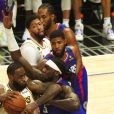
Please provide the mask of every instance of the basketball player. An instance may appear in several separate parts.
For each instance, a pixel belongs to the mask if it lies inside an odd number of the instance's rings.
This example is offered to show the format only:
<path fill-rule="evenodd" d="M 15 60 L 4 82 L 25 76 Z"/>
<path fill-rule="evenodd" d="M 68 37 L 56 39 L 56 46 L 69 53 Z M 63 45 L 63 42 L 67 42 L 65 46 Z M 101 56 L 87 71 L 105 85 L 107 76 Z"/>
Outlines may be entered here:
<path fill-rule="evenodd" d="M 44 58 L 49 59 L 50 59 L 54 57 L 54 56 L 59 58 L 63 60 L 66 64 L 67 69 L 72 72 L 76 74 L 74 78 L 70 77 L 71 84 L 76 94 L 78 94 L 78 95 L 80 99 L 80 101 L 85 111 L 86 111 L 86 106 L 88 99 L 88 94 L 87 73 L 85 68 L 83 64 L 82 67 L 78 73 L 76 71 L 77 67 L 76 64 L 77 60 L 76 57 L 76 53 L 75 53 L 76 51 L 74 47 L 72 46 L 66 46 L 66 41 L 64 33 L 60 30 L 56 30 L 52 32 L 49 37 L 50 37 L 51 44 L 52 48 L 52 53 L 49 54 Z"/>
<path fill-rule="evenodd" d="M 24 40 L 26 41 L 22 44 L 20 50 L 21 48 L 21 53 L 24 58 L 33 66 L 36 66 L 40 60 L 44 58 L 46 54 L 47 55 L 50 51 L 51 50 L 51 46 L 50 42 L 47 38 L 43 38 L 46 36 L 44 36 L 43 25 L 42 25 L 40 20 L 38 16 L 34 15 L 30 16 L 32 17 L 29 17 L 26 23 L 26 26 L 30 34 L 30 37 L 27 38 L 27 40 Z"/>
<path fill-rule="evenodd" d="M 25 0 L 25 8 L 27 16 L 31 16 L 33 13 L 37 13 L 37 11 L 39 7 L 42 3 L 42 0 L 32 0 L 34 1 L 30 0 Z"/>
<path fill-rule="evenodd" d="M 76 51 L 75 50 L 77 62 L 76 64 L 77 66 L 76 72 L 78 73 L 82 67 L 82 60 L 78 45 L 76 41 L 75 36 L 73 32 L 70 28 L 65 28 L 65 26 L 59 23 L 56 23 L 55 20 L 54 8 L 49 4 L 43 4 L 39 7 L 38 12 L 39 17 L 40 16 L 42 24 L 43 22 L 45 34 L 49 37 L 50 33 L 55 30 L 58 29 L 64 30 L 63 31 L 67 40 L 67 45 L 73 46 L 74 47 Z"/>
<path fill-rule="evenodd" d="M 65 68 L 64 62 L 57 59 L 49 60 L 46 63 L 42 70 L 42 72 L 40 72 L 36 69 L 33 69 L 31 65 L 22 57 L 17 43 L 13 35 L 11 28 L 11 19 L 10 21 L 9 16 L 4 16 L 4 26 L 7 28 L 6 32 L 8 36 L 8 47 L 11 54 L 13 60 L 18 61 L 23 65 L 26 71 L 27 75 L 28 76 L 33 79 L 33 78 L 43 80 L 45 75 L 45 79 L 51 80 L 55 84 L 50 85 L 46 90 L 42 96 L 33 103 L 27 106 L 25 110 L 23 113 L 25 112 L 30 113 L 34 111 L 37 107 L 42 105 L 46 103 L 56 97 L 58 93 L 62 92 L 63 88 L 61 90 L 61 85 L 64 86 L 66 82 L 66 81 L 60 82 L 62 81 L 57 79 L 60 79 L 61 75 L 65 73 L 67 75 L 73 74 Z M 85 113 L 82 108 L 82 107 L 79 108 L 79 102 L 77 98 L 76 99 L 77 95 L 73 98 L 75 102 L 75 104 L 73 103 L 72 105 L 72 102 L 71 95 L 75 96 L 73 95 L 75 94 L 69 94 L 65 96 L 71 99 L 68 100 L 66 99 L 65 98 L 66 102 L 63 100 L 59 102 L 59 101 L 54 103 L 54 107 L 55 106 L 60 108 L 60 105 L 65 111 L 65 109 L 71 111 L 71 106 L 70 108 L 67 104 L 70 101 L 72 108 L 73 108 L 75 108 L 75 110 L 80 110 L 76 112 L 76 113 L 78 112 L 78 114 L 83 114 Z M 55 112 L 53 112 L 53 114 L 57 113 Z M 64 101 L 63 103 L 62 105 L 62 101 Z M 71 114 L 70 112 L 67 113 Z M 63 68 L 62 69 L 62 70 L 59 69 Z M 65 91 L 68 92 L 68 90 Z M 13 46 L 12 44 L 13 41 Z M 68 96 L 70 95 L 70 97 Z M 74 110 L 72 109 L 72 111 Z M 34 86 L 33 87 L 34 89 Z"/>

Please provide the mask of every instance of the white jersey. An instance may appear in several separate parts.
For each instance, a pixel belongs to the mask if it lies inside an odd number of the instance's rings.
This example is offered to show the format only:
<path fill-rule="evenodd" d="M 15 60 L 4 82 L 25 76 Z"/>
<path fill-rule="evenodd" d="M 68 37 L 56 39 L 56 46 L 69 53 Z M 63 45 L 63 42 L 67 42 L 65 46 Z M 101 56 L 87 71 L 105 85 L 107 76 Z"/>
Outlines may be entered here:
<path fill-rule="evenodd" d="M 32 38 L 27 40 L 22 44 L 22 45 L 20 49 L 21 51 L 22 56 L 28 61 L 31 65 L 36 66 L 39 61 L 43 59 L 46 55 L 50 53 L 51 49 L 51 45 L 49 40 L 47 38 L 43 38 L 43 45 L 39 44 L 37 41 Z"/>
<path fill-rule="evenodd" d="M 34 99 L 31 91 L 26 87 L 27 88 L 25 88 L 20 92 L 23 97 L 25 98 L 26 104 L 27 105 L 35 101 L 34 100 Z M 3 108 L 0 109 L 0 114 L 6 114 L 7 114 Z M 13 91 L 12 90 L 8 85 L 6 86 L 5 87 L 5 91 L 9 90 Z M 39 114 L 37 109 L 31 114 Z M 2 112 L 3 113 L 1 113 L 1 112 Z"/>

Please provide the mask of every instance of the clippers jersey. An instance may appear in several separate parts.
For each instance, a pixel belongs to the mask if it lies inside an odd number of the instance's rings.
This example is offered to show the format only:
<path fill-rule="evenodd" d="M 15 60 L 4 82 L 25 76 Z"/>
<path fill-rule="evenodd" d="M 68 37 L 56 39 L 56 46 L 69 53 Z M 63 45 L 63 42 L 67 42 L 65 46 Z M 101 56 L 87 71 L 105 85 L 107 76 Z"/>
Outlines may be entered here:
<path fill-rule="evenodd" d="M 83 65 L 77 76 L 75 76 L 71 81 L 70 79 L 71 85 L 74 91 L 78 96 L 80 100 L 80 102 L 85 111 L 86 111 L 86 106 L 88 99 L 88 91 L 87 78 L 87 74 L 86 70 L 84 66 Z M 69 70 L 70 71 L 74 73 L 76 73 L 76 60 L 74 54 L 71 49 L 70 47 L 66 47 L 65 50 L 67 54 L 67 56 L 64 62 L 65 62 L 67 70 L 68 68 Z M 50 53 L 51 54 L 49 54 L 44 58 L 49 59 L 53 58 L 54 55 Z"/>
<path fill-rule="evenodd" d="M 43 105 L 40 109 L 40 114 L 85 114 L 85 112 L 82 107 L 81 105 L 80 108 L 78 111 L 72 112 L 66 111 L 64 110 L 51 105 Z M 64 80 L 60 80 L 56 83 L 60 84 L 70 86 L 68 82 L 69 81 Z M 55 99 L 60 99 L 58 100 L 63 99 L 65 98 L 61 95 L 60 97 L 60 95 Z M 68 105 L 70 104 L 65 104 Z"/>
<path fill-rule="evenodd" d="M 27 105 L 31 103 L 34 102 L 34 99 L 31 91 L 27 87 L 25 88 L 20 92 L 21 94 L 24 98 L 26 102 L 26 105 Z M 7 86 L 5 86 L 5 91 L 8 91 L 9 90 L 12 91 L 12 89 L 7 85 Z M 38 114 L 38 110 L 37 109 L 32 114 Z M 4 113 L 2 113 L 2 114 L 7 114 L 4 110 Z M 1 114 L 1 113 L 0 114 Z"/>

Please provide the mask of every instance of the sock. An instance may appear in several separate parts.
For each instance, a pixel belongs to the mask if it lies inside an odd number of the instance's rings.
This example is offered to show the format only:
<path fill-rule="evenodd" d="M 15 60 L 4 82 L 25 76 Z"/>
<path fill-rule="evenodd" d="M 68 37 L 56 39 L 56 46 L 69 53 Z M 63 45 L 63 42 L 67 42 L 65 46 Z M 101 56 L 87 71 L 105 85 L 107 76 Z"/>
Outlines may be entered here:
<path fill-rule="evenodd" d="M 77 28 L 81 28 L 79 27 L 83 28 L 82 20 L 81 19 L 75 20 L 76 25 L 75 23 L 75 30 Z"/>
<path fill-rule="evenodd" d="M 102 25 L 107 26 L 109 24 L 111 24 L 111 20 L 110 17 L 105 17 L 104 20 L 104 24 Z"/>
<path fill-rule="evenodd" d="M 75 21 L 76 25 L 82 24 L 82 20 L 80 19 L 76 20 Z"/>
<path fill-rule="evenodd" d="M 63 19 L 63 24 L 67 27 L 69 27 L 69 19 Z"/>

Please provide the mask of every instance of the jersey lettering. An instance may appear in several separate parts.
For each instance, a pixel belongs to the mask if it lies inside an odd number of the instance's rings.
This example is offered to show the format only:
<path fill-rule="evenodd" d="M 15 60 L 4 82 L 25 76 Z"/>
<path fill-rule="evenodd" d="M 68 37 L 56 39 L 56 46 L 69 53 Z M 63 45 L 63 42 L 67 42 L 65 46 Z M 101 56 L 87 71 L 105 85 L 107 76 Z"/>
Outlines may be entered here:
<path fill-rule="evenodd" d="M 45 104 L 43 108 L 43 113 L 48 113 L 48 109 Z"/>

